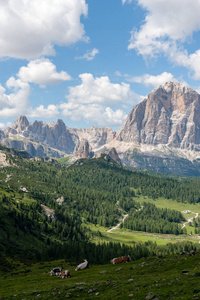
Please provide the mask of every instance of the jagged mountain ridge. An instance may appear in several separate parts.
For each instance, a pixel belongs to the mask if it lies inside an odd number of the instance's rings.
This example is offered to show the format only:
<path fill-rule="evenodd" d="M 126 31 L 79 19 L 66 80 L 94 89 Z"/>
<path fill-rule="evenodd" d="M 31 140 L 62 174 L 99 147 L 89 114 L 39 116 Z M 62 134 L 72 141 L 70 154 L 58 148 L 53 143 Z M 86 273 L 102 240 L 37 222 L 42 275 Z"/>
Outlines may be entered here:
<path fill-rule="evenodd" d="M 72 154 L 81 142 L 83 140 L 88 140 L 89 146 L 93 149 L 99 148 L 101 146 L 111 141 L 116 136 L 116 132 L 109 128 L 104 128 L 92 127 L 88 129 L 76 129 L 67 127 L 61 119 L 57 120 L 57 122 L 53 122 L 47 123 L 43 121 L 35 121 L 31 123 L 27 120 L 26 116 L 20 116 L 14 123 L 12 127 L 7 127 L 4 131 L 0 131 L 0 140 L 5 146 L 18 149 L 27 151 L 29 153 L 34 156 L 46 156 L 61 157 L 67 154 Z"/>
<path fill-rule="evenodd" d="M 200 175 L 200 169 L 199 165 L 200 155 L 200 95 L 189 87 L 180 83 L 169 81 L 164 85 L 154 89 L 142 102 L 133 107 L 126 120 L 117 133 L 109 128 L 103 128 L 93 127 L 86 129 L 77 129 L 67 127 L 61 119 L 56 122 L 47 123 L 42 121 L 35 121 L 33 124 L 28 122 L 27 118 L 24 116 L 19 117 L 12 127 L 0 132 L 0 140 L 4 145 L 27 151 L 32 155 L 43 156 L 61 157 L 68 154 L 76 156 L 76 159 L 80 157 L 92 157 L 91 153 L 98 155 L 103 152 L 108 153 L 110 149 L 115 148 L 123 164 L 126 165 L 141 168 L 152 169 L 159 172 L 180 173 L 184 166 L 190 169 L 190 174 Z M 181 169 L 177 170 L 180 163 Z"/>
<path fill-rule="evenodd" d="M 29 123 L 25 116 L 20 116 L 15 122 L 11 128 L 6 129 L 5 135 L 10 137 L 14 136 L 24 138 L 34 142 L 41 143 L 41 144 L 68 153 L 72 153 L 75 146 L 75 144 L 69 131 L 69 130 L 62 120 L 58 119 L 57 122 L 46 123 L 42 121 L 34 121 L 34 123 Z"/>

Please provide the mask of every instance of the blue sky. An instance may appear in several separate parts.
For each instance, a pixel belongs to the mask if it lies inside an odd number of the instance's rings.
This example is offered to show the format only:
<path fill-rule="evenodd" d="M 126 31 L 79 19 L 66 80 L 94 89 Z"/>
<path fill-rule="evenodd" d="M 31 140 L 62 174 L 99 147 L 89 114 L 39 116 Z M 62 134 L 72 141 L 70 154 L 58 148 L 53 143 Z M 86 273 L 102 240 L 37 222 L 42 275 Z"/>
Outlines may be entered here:
<path fill-rule="evenodd" d="M 170 80 L 183 82 L 200 93 L 200 0 L 53 0 L 49 1 L 45 0 L 8 0 L 0 2 L 0 125 L 2 129 L 10 125 L 21 115 L 26 115 L 29 121 L 42 120 L 49 122 L 62 119 L 68 127 L 85 128 L 92 126 L 104 127 L 108 126 L 116 130 L 121 126 L 132 107 L 141 101 L 154 88 Z"/>

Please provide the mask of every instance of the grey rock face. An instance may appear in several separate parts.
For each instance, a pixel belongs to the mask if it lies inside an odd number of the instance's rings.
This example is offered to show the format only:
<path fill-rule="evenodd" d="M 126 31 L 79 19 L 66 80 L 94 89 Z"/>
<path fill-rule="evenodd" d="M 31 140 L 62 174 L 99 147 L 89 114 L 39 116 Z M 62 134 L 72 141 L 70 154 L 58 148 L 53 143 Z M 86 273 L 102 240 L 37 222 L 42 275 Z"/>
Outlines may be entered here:
<path fill-rule="evenodd" d="M 49 156 L 58 157 L 63 156 L 61 152 L 66 153 L 73 153 L 75 145 L 71 134 L 61 119 L 56 122 L 48 123 L 41 121 L 36 121 L 32 124 L 28 122 L 27 118 L 24 116 L 20 116 L 15 122 L 11 128 L 7 128 L 4 132 L 3 138 L 1 139 L 3 144 L 9 147 L 13 147 L 20 150 L 25 150 L 33 156 Z"/>
<path fill-rule="evenodd" d="M 1 141 L 5 136 L 4 132 L 0 129 L 0 143 Z"/>
<path fill-rule="evenodd" d="M 14 123 L 12 127 L 13 131 L 14 132 L 21 133 L 29 124 L 28 120 L 27 120 L 26 116 L 23 116 L 23 115 L 19 117 Z"/>
<path fill-rule="evenodd" d="M 77 153 L 77 157 L 80 155 L 80 157 L 93 157 L 91 146 L 93 148 L 97 148 L 106 143 L 111 141 L 117 133 L 109 128 L 104 128 L 92 127 L 88 129 L 71 129 L 66 126 L 63 121 L 59 119 L 55 122 L 48 123 L 41 121 L 34 121 L 34 123 L 29 123 L 25 116 L 20 116 L 15 122 L 12 127 L 0 132 L 0 139 L 4 145 L 10 147 L 14 147 L 21 150 L 25 150 L 29 152 L 32 156 L 47 156 L 60 157 L 66 154 L 70 154 Z M 90 146 L 88 154 L 86 144 L 83 146 L 82 140 L 89 140 Z M 80 147 L 84 148 L 81 151 Z M 85 153 L 81 155 L 81 152 Z"/>
<path fill-rule="evenodd" d="M 77 141 L 83 139 L 87 139 L 92 149 L 95 149 L 100 147 L 108 143 L 113 140 L 116 136 L 116 132 L 109 128 L 108 127 L 104 128 L 100 128 L 93 126 L 91 128 L 83 129 L 70 129 L 70 131 L 73 135 L 76 140 Z"/>
<path fill-rule="evenodd" d="M 59 151 L 57 151 L 51 148 L 46 147 L 40 144 L 32 142 L 20 140 L 15 140 L 5 139 L 4 138 L 3 143 L 6 147 L 13 148 L 20 150 L 23 150 L 27 152 L 32 156 L 49 156 L 58 158 L 61 156 Z"/>
<path fill-rule="evenodd" d="M 114 147 L 109 150 L 111 151 L 109 151 L 107 156 L 118 163 L 120 165 L 122 165 L 121 161 L 119 157 L 115 148 Z"/>
<path fill-rule="evenodd" d="M 173 147 L 179 147 L 185 149 L 200 150 L 200 95 L 190 88 L 182 84 L 169 81 L 163 86 L 161 86 L 153 90 L 144 101 L 135 106 L 129 114 L 124 124 L 117 133 L 117 140 L 126 142 L 130 142 L 142 144 L 156 145 L 161 144 L 167 144 Z"/>
<path fill-rule="evenodd" d="M 81 140 L 76 146 L 74 151 L 74 155 L 78 158 L 92 158 L 94 155 L 94 153 L 93 153 L 88 141 L 86 140 Z"/>
<path fill-rule="evenodd" d="M 200 176 L 200 162 L 198 161 L 191 161 L 187 159 L 180 157 L 176 157 L 164 154 L 158 155 L 148 152 L 143 153 L 139 151 L 129 151 L 125 153 L 124 152 L 122 156 L 121 157 L 122 164 L 131 167 L 139 169 L 151 170 L 157 172 L 161 173 L 181 175 L 188 176 Z"/>
<path fill-rule="evenodd" d="M 28 124 L 30 125 L 24 130 L 23 135 L 31 140 L 41 143 L 48 146 L 59 150 L 68 153 L 72 153 L 74 149 L 75 145 L 75 144 L 69 131 L 62 120 L 58 120 L 57 122 L 47 123 L 46 123 L 42 121 L 36 121 L 32 124 Z"/>

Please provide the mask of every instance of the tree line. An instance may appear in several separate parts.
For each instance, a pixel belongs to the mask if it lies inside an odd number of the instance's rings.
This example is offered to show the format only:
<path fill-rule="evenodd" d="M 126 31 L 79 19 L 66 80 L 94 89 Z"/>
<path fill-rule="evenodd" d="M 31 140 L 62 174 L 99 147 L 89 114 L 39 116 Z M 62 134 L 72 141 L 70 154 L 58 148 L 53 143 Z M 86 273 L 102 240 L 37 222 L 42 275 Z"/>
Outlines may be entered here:
<path fill-rule="evenodd" d="M 172 234 L 178 235 L 179 234 L 188 233 L 184 227 L 182 230 L 182 224 L 185 220 L 181 212 L 175 210 L 164 208 L 166 209 L 157 208 L 154 204 L 143 202 L 142 206 L 139 210 L 130 209 L 129 215 L 121 225 L 121 227 L 127 228 L 133 230 L 153 233 Z"/>

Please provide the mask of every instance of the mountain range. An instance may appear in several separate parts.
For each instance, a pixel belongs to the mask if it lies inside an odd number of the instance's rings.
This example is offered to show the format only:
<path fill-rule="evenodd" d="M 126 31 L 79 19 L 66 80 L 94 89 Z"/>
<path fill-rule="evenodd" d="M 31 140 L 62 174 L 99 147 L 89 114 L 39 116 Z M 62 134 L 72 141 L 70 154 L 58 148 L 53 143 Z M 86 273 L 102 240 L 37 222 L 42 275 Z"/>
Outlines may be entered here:
<path fill-rule="evenodd" d="M 141 102 L 137 105 L 133 107 L 120 129 L 116 132 L 107 127 L 105 128 L 92 127 L 87 129 L 82 129 L 68 128 L 60 118 L 57 122 L 47 123 L 43 121 L 34 121 L 34 123 L 30 123 L 25 116 L 20 116 L 14 123 L 12 127 L 8 127 L 4 131 L 0 130 L 0 142 L 8 147 L 26 151 L 33 156 L 48 156 L 58 158 L 68 156 L 74 159 L 81 158 L 89 158 L 100 155 L 100 153 L 108 153 L 111 149 L 115 148 L 121 160 L 122 164 L 127 166 L 171 174 L 186 175 L 200 175 L 200 95 L 195 91 L 183 84 L 176 82 L 170 81 L 165 84 L 156 88 Z"/>

